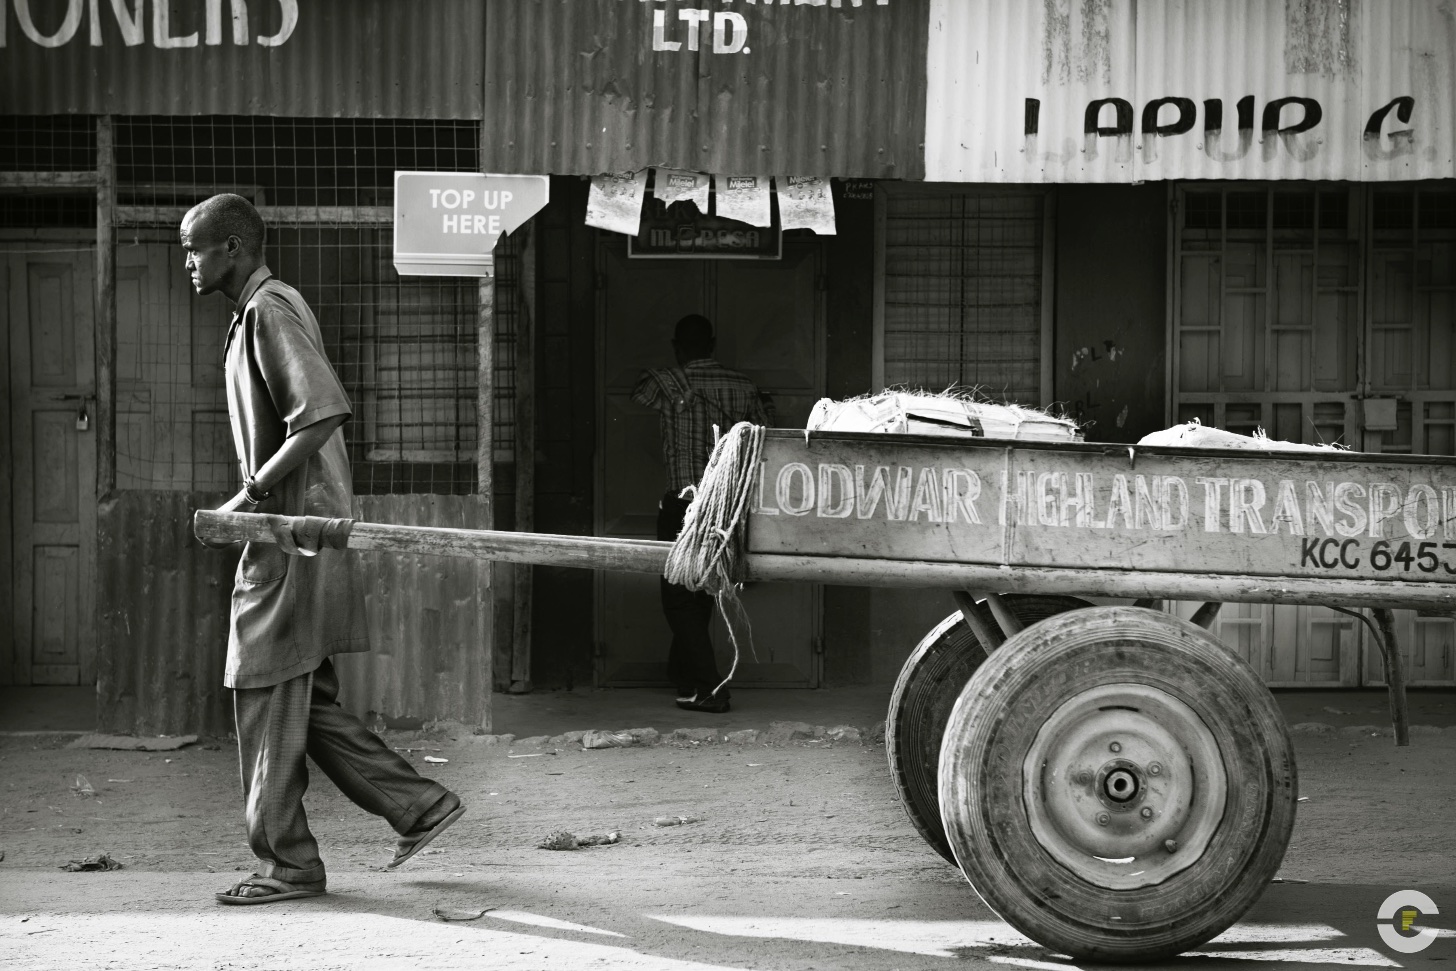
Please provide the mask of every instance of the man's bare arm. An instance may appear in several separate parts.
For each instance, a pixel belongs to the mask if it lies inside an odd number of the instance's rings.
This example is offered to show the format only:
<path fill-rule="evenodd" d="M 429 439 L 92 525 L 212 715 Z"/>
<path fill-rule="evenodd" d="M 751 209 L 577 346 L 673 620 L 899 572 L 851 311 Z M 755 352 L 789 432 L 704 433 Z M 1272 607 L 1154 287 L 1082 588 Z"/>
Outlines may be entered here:
<path fill-rule="evenodd" d="M 346 414 L 323 419 L 304 427 L 289 435 L 279 450 L 258 469 L 254 476 L 255 488 L 263 492 L 269 492 L 294 470 L 322 448 L 336 429 L 346 420 Z M 219 507 L 219 511 L 248 511 L 253 508 L 246 498 L 245 489 Z"/>

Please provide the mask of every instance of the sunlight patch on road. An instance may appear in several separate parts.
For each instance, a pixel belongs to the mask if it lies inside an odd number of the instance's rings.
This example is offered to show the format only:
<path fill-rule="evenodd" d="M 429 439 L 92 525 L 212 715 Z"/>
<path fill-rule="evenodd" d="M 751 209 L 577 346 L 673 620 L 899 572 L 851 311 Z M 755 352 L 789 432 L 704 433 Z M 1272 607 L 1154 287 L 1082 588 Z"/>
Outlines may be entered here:
<path fill-rule="evenodd" d="M 1226 944 L 1277 944 L 1331 940 L 1346 936 L 1343 932 L 1331 926 L 1322 924 L 1294 925 L 1282 925 L 1249 923 L 1235 925 L 1211 941 L 1211 945 Z"/>
<path fill-rule="evenodd" d="M 1056 971 L 1078 967 L 1051 954 L 1004 923 L 996 921 L 861 920 L 837 918 L 806 918 L 645 915 L 653 919 L 704 932 L 743 937 L 768 938 L 843 945 L 950 958 L 980 957 L 998 965 Z M 1325 924 L 1237 924 L 1202 949 L 1183 956 L 1268 962 L 1276 965 L 1327 964 L 1372 967 L 1400 967 L 1380 953 L 1365 947 L 1308 948 L 1304 947 L 1271 948 L 1267 945 L 1290 945 L 1332 940 L 1346 936 L 1340 930 Z M 1026 957 L 1013 952 L 1020 948 L 1027 949 Z M 1247 945 L 1266 945 L 1253 950 Z M 997 953 L 975 953 L 990 950 Z"/>
<path fill-rule="evenodd" d="M 478 971 L 484 966 L 496 971 L 732 971 L 730 966 L 689 961 L 604 943 L 574 941 L 493 928 L 478 920 L 467 923 L 397 917 L 356 910 L 341 910 L 320 900 L 247 907 L 218 908 L 216 912 L 170 911 L 32 916 L 22 931 L 19 920 L 0 918 L 0 951 L 6 971 L 49 971 L 59 966 L 58 955 L 101 955 L 118 966 L 168 971 L 223 966 L 242 971 L 287 967 L 292 971 L 335 971 L 342 966 L 359 971 Z"/>
<path fill-rule="evenodd" d="M 1267 950 L 1220 950 L 1187 952 L 1180 956 L 1269 962 L 1279 966 L 1294 964 L 1312 964 L 1377 967 L 1403 967 L 1400 964 L 1369 948 L 1351 947 L 1347 948 L 1312 948 L 1308 949 L 1286 948 Z"/>
<path fill-rule="evenodd" d="M 731 936 L 780 939 L 863 947 L 940 957 L 956 957 L 959 950 L 993 947 L 1040 947 L 1005 923 L 994 921 L 863 920 L 840 918 L 730 917 L 674 915 L 644 915 L 652 919 L 700 931 Z"/>
<path fill-rule="evenodd" d="M 527 912 L 497 909 L 486 912 L 488 917 L 544 928 L 587 933 L 624 938 L 628 936 L 618 932 L 596 928 L 545 916 L 533 914 Z"/>
<path fill-rule="evenodd" d="M 1079 967 L 1067 961 L 1059 962 L 1045 961 L 1026 958 L 998 955 L 988 955 L 985 960 L 993 963 L 1002 964 L 1014 967 L 1036 969 L 1036 971 L 1075 971 L 1080 971 Z"/>

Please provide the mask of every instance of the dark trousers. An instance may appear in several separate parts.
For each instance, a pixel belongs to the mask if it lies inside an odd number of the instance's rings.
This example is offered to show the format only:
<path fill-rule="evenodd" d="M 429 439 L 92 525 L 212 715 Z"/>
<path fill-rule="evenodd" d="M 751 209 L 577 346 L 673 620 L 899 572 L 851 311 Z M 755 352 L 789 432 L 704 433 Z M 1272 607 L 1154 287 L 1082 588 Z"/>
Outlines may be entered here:
<path fill-rule="evenodd" d="M 665 578 L 660 580 L 661 599 L 664 615 L 673 634 L 668 660 L 669 676 L 682 694 L 710 694 L 721 681 L 709 633 L 715 602 L 711 595 L 670 583 Z M 664 493 L 659 509 L 657 524 L 657 537 L 661 540 L 675 540 L 682 528 L 689 500 L 679 498 L 675 492 Z M 726 699 L 730 694 L 725 686 L 718 696 Z"/>
<path fill-rule="evenodd" d="M 336 702 L 340 684 L 331 662 L 327 658 L 318 669 L 274 686 L 234 691 L 235 712 L 249 845 L 259 862 L 259 875 L 293 883 L 324 881 L 326 873 L 301 802 L 310 780 L 305 756 L 311 758 L 348 798 L 365 810 L 382 817 L 402 836 L 411 830 L 423 814 L 450 792 L 438 783 L 421 777 L 412 766 Z"/>

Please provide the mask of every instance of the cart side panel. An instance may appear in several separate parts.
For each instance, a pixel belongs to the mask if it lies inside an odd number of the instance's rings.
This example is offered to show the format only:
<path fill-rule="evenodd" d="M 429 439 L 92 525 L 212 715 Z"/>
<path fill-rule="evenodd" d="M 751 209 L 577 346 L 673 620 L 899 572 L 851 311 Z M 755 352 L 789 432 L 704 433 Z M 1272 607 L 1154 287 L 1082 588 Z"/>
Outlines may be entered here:
<path fill-rule="evenodd" d="M 1446 583 L 1456 582 L 1456 469 L 1448 460 L 1345 453 L 1278 453 L 1031 444 L 1005 442 L 774 433 L 766 441 L 749 517 L 749 552 L 998 565 Z"/>

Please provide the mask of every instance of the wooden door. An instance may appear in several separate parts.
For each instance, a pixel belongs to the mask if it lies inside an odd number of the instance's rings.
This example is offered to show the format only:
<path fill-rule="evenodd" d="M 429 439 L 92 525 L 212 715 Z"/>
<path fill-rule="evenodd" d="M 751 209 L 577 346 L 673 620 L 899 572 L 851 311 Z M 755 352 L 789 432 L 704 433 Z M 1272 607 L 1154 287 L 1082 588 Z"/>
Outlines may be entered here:
<path fill-rule="evenodd" d="M 5 265 L 3 302 L 8 314 L 8 436 L 10 440 L 9 564 L 10 610 L 10 680 L 20 684 L 82 685 L 94 682 L 95 636 L 94 615 L 96 508 L 96 436 L 94 431 L 93 290 L 93 255 L 30 243 L 3 253 Z"/>
<path fill-rule="evenodd" d="M 801 428 L 822 388 L 822 295 L 817 288 L 820 254 L 816 244 L 786 245 L 782 261 L 629 260 L 620 241 L 607 240 L 599 252 L 599 401 L 597 523 L 599 535 L 655 538 L 657 504 L 665 487 L 657 414 L 630 401 L 630 393 L 644 368 L 674 364 L 670 341 L 676 320 L 689 313 L 704 313 L 715 323 L 718 361 L 744 373 L 774 398 L 779 426 Z M 619 686 L 668 683 L 665 663 L 671 636 L 661 611 L 657 577 L 603 572 L 597 576 L 598 683 Z M 747 587 L 742 595 L 752 625 L 753 653 L 745 644 L 734 684 L 817 685 L 817 652 L 820 624 L 819 589 L 813 584 L 763 584 Z M 720 667 L 726 674 L 733 650 L 720 617 L 712 627 Z"/>
<path fill-rule="evenodd" d="M 1366 451 L 1456 456 L 1456 192 L 1449 182 L 1374 187 L 1370 192 L 1368 227 L 1370 265 L 1365 329 L 1366 365 L 1363 371 L 1361 448 Z M 1412 610 L 1395 611 L 1397 637 L 1403 654 L 1406 681 L 1411 685 L 1450 686 L 1456 683 L 1456 621 L 1448 615 L 1423 616 Z M 1367 633 L 1362 632 L 1364 683 L 1383 684 L 1381 655 Z"/>
<path fill-rule="evenodd" d="M 1308 443 L 1337 442 L 1358 448 L 1359 423 L 1357 362 L 1361 321 L 1363 192 L 1358 186 L 1236 183 L 1180 186 L 1175 221 L 1173 350 L 1175 420 L 1192 420 L 1246 434 L 1262 427 L 1272 438 Z M 1359 683 L 1360 625 L 1355 619 L 1323 607 L 1226 604 L 1211 630 L 1275 686 L 1351 686 Z M 1189 618 L 1199 604 L 1176 604 L 1179 615 Z"/>
<path fill-rule="evenodd" d="M 1306 184 L 1252 185 L 1183 185 L 1177 195 L 1174 297 L 1175 411 L 1179 420 L 1191 419 L 1245 433 L 1262 426 L 1274 438 L 1307 442 L 1338 442 L 1361 451 L 1456 455 L 1456 193 L 1447 182 L 1366 186 Z M 1271 685 L 1335 686 L 1380 683 L 1380 658 L 1363 623 L 1326 608 L 1227 604 L 1213 630 L 1248 659 Z M 1397 630 L 1411 684 L 1456 685 L 1456 620 L 1397 610 Z"/>

